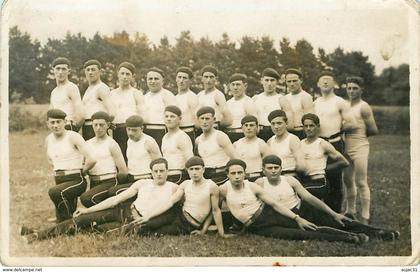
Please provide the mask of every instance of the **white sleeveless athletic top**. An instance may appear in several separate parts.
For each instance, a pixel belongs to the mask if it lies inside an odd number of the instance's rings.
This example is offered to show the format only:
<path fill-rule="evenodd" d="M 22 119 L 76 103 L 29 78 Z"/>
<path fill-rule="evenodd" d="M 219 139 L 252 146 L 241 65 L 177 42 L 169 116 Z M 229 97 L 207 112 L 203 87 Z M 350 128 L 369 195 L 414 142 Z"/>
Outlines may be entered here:
<path fill-rule="evenodd" d="M 197 96 L 198 100 L 198 110 L 202 107 L 207 106 L 214 108 L 215 112 L 216 121 L 220 121 L 222 118 L 222 114 L 218 105 L 216 105 L 216 103 L 215 96 L 218 92 L 224 100 L 225 99 L 224 95 L 220 90 L 216 89 L 208 93 L 204 90 L 200 91 Z"/>
<path fill-rule="evenodd" d="M 101 142 L 97 142 L 97 140 L 95 137 L 88 140 L 87 144 L 90 149 L 92 156 L 96 159 L 96 163 L 93 168 L 89 170 L 89 174 L 94 175 L 100 175 L 112 173 L 116 173 L 117 171 L 116 165 L 110 150 L 113 145 L 118 145 L 111 137 L 107 136 L 105 140 Z"/>
<path fill-rule="evenodd" d="M 185 200 L 183 206 L 183 210 L 189 213 L 196 220 L 201 223 L 206 219 L 209 214 L 211 210 L 210 190 L 210 186 L 213 181 L 208 180 L 204 179 L 202 183 L 197 186 L 192 180 L 188 180 L 184 181 L 185 185 L 184 192 Z"/>
<path fill-rule="evenodd" d="M 351 106 L 350 104 L 349 115 L 351 116 L 355 119 L 356 123 L 356 129 L 354 129 L 348 132 L 346 132 L 346 139 L 349 138 L 361 140 L 365 140 L 367 141 L 366 129 L 366 125 L 361 114 L 361 107 L 366 104 L 368 104 L 364 101 L 360 101 L 360 103 L 356 103 L 358 104 Z"/>
<path fill-rule="evenodd" d="M 230 128 L 240 128 L 242 127 L 241 120 L 246 114 L 245 107 L 245 102 L 247 101 L 251 101 L 249 102 L 254 103 L 252 99 L 245 95 L 243 97 L 238 100 L 237 100 L 233 97 L 227 101 L 227 108 L 230 112 L 232 116 L 233 121 L 231 126 L 228 127 Z"/>
<path fill-rule="evenodd" d="M 268 120 L 268 115 L 274 110 L 281 109 L 281 108 L 278 101 L 281 95 L 276 93 L 271 96 L 267 96 L 264 92 L 254 96 L 254 99 L 257 111 L 259 124 L 265 126 L 270 126 L 270 122 Z"/>
<path fill-rule="evenodd" d="M 325 174 L 325 167 L 326 169 L 328 155 L 326 155 L 324 150 L 321 146 L 321 141 L 326 141 L 321 138 L 317 138 L 313 143 L 308 143 L 306 138 L 301 140 L 301 149 L 303 153 L 307 168 L 308 174 L 310 176 L 318 174 Z"/>
<path fill-rule="evenodd" d="M 176 142 L 179 137 L 186 139 L 188 143 L 192 143 L 189 137 L 183 130 L 179 130 L 173 135 L 169 136 L 168 132 L 163 136 L 162 140 L 162 144 L 161 148 L 163 157 L 168 161 L 168 169 L 172 170 L 173 169 L 184 169 L 186 160 L 190 158 L 184 158 L 184 152 L 178 148 Z M 192 154 L 192 144 L 190 144 L 191 152 Z"/>
<path fill-rule="evenodd" d="M 189 108 L 189 101 L 197 101 L 198 99 L 196 94 L 190 90 L 186 92 L 181 94 L 179 93 L 175 96 L 178 106 L 181 110 L 182 114 L 182 118 L 180 124 L 181 127 L 194 125 L 195 116 L 196 112 L 197 109 L 193 108 L 193 109 Z M 195 105 L 197 104 L 196 102 Z"/>
<path fill-rule="evenodd" d="M 244 137 L 240 139 L 234 143 L 235 150 L 238 158 L 246 162 L 247 167 L 246 169 L 246 173 L 262 172 L 262 159 L 259 146 L 259 142 L 264 140 L 257 137 L 254 141 L 250 142 L 246 141 Z"/>
<path fill-rule="evenodd" d="M 146 134 L 143 134 L 140 139 L 140 140 L 136 142 L 128 138 L 127 145 L 127 152 L 128 168 L 128 172 L 132 175 L 137 175 L 148 174 L 152 172 L 149 166 L 152 159 L 145 147 L 146 138 L 149 141 L 156 141 L 150 136 Z"/>
<path fill-rule="evenodd" d="M 65 85 L 55 87 L 51 93 L 50 99 L 50 103 L 53 109 L 59 109 L 65 112 L 67 116 L 66 115 L 66 120 L 70 120 L 75 121 L 75 110 L 73 106 L 73 104 L 67 93 L 67 89 L 77 89 L 78 100 L 81 101 L 80 92 L 77 86 L 77 85 L 72 82 L 68 81 Z"/>
<path fill-rule="evenodd" d="M 294 94 L 290 93 L 285 96 L 286 98 L 289 102 L 291 106 L 294 118 L 294 123 L 295 127 L 301 127 L 302 125 L 301 119 L 304 114 L 302 101 L 304 97 L 309 97 L 312 101 L 312 96 L 302 89 L 298 94 Z"/>
<path fill-rule="evenodd" d="M 197 139 L 198 152 L 200 156 L 204 161 L 206 167 L 213 168 L 220 167 L 224 167 L 229 160 L 229 158 L 223 149 L 217 142 L 217 134 L 224 133 L 217 130 L 213 130 L 213 131 L 208 138 L 203 138 L 204 134 L 200 135 Z"/>
<path fill-rule="evenodd" d="M 110 93 L 110 89 L 105 83 L 101 82 L 93 86 L 89 86 L 86 90 L 82 100 L 84 106 L 85 112 L 85 119 L 91 119 L 91 117 L 95 112 L 102 111 L 107 112 L 107 110 L 103 102 L 104 101 L 99 100 L 98 98 L 98 94 L 99 90 L 104 89 L 105 89 L 108 94 Z"/>
<path fill-rule="evenodd" d="M 294 208 L 295 207 L 300 204 L 301 201 L 292 187 L 288 182 L 286 176 L 280 176 L 280 182 L 275 186 L 271 185 L 266 177 L 263 177 L 263 187 L 265 191 L 266 192 L 274 199 L 280 203 L 281 205 L 290 209 Z"/>
<path fill-rule="evenodd" d="M 261 200 L 256 197 L 249 186 L 249 181 L 244 180 L 244 185 L 242 189 L 238 192 L 233 189 L 230 181 L 226 181 L 225 185 L 227 189 L 226 198 L 226 202 L 229 209 L 233 216 L 241 222 L 244 223 L 248 222 L 260 207 L 263 204 Z"/>
<path fill-rule="evenodd" d="M 136 106 L 136 100 L 135 102 L 134 92 L 138 91 L 142 95 L 140 91 L 132 87 L 129 89 L 123 91 L 119 88 L 112 90 L 110 94 L 112 102 L 113 102 L 116 108 L 114 123 L 119 124 L 124 124 L 127 118 L 133 115 L 138 114 Z"/>
<path fill-rule="evenodd" d="M 46 140 L 47 146 L 47 153 L 52 162 L 54 170 L 67 170 L 82 169 L 83 157 L 82 155 L 70 140 L 70 135 L 73 134 L 77 137 L 81 137 L 81 135 L 75 132 L 64 130 L 64 135 L 61 139 L 57 139 L 52 133 L 48 135 Z"/>
<path fill-rule="evenodd" d="M 323 137 L 330 137 L 330 136 L 340 132 L 342 124 L 342 116 L 339 110 L 338 104 L 340 101 L 344 102 L 344 99 L 335 95 L 326 99 L 324 97 L 320 97 L 315 100 L 314 105 L 315 114 L 319 117 L 320 121 L 320 136 Z"/>
<path fill-rule="evenodd" d="M 178 187 L 178 185 L 174 183 L 170 182 L 166 182 L 162 185 L 157 185 L 150 179 L 147 179 L 135 182 L 132 186 L 138 187 L 138 194 L 136 199 L 133 203 L 135 207 L 139 212 L 143 216 L 148 217 L 151 212 L 158 207 L 169 201 L 172 195 L 173 187 Z"/>
<path fill-rule="evenodd" d="M 292 138 L 296 138 L 299 142 L 300 141 L 298 137 L 293 134 L 289 133 L 288 133 L 287 137 L 280 142 L 277 141 L 275 135 L 270 138 L 267 142 L 272 152 L 280 158 L 282 162 L 282 170 L 285 171 L 290 171 L 288 170 L 294 171 L 296 168 L 296 161 L 294 156 L 290 148 L 290 142 Z"/>
<path fill-rule="evenodd" d="M 166 95 L 174 97 L 173 93 L 166 89 L 161 89 L 161 90 L 157 92 L 153 92 L 149 91 L 144 97 L 145 106 L 145 110 L 144 113 L 146 117 L 147 123 L 152 124 L 164 124 L 164 110 L 167 105 L 165 104 L 164 99 L 164 95 Z"/>

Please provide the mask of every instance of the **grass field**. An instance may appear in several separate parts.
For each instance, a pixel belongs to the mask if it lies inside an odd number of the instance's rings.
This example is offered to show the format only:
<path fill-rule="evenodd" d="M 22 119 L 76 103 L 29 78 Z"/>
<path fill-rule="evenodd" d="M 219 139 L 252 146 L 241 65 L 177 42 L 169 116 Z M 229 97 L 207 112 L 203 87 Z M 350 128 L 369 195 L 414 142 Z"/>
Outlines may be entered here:
<path fill-rule="evenodd" d="M 400 240 L 392 242 L 372 241 L 362 246 L 337 242 L 299 241 L 286 241 L 249 235 L 227 239 L 221 239 L 211 234 L 200 237 L 183 236 L 179 237 L 122 237 L 115 235 L 106 235 L 86 233 L 73 236 L 63 236 L 26 245 L 18 234 L 18 227 L 22 224 L 38 227 L 48 226 L 47 218 L 54 217 L 53 203 L 49 200 L 47 189 L 53 185 L 52 170 L 48 164 L 43 143 L 46 133 L 32 130 L 25 132 L 11 133 L 9 138 L 10 144 L 10 256 L 21 257 L 25 256 L 84 257 L 101 256 L 154 257 L 202 257 L 261 256 L 402 256 L 411 255 L 410 220 L 410 142 L 408 136 L 381 135 L 371 138 L 371 152 L 369 168 L 369 178 L 372 194 L 372 223 L 378 226 L 395 229 L 401 232 Z"/>

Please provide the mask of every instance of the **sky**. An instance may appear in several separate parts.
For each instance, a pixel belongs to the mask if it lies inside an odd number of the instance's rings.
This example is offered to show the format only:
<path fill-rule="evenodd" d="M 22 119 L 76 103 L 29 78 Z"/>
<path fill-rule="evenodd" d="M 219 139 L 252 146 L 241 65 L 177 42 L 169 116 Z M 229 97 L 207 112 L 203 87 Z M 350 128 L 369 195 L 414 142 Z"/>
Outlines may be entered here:
<path fill-rule="evenodd" d="M 16 25 L 23 31 L 27 32 L 43 44 L 50 38 L 63 38 L 67 32 L 80 33 L 89 38 L 97 32 L 104 35 L 111 35 L 115 32 L 124 30 L 131 34 L 138 32 L 145 34 L 156 45 L 165 34 L 173 45 L 181 31 L 189 30 L 196 40 L 206 36 L 215 41 L 221 40 L 223 31 L 227 33 L 233 41 L 238 41 L 245 35 L 256 37 L 268 35 L 274 39 L 277 50 L 281 37 L 287 37 L 294 44 L 301 39 L 307 39 L 317 51 L 319 47 L 323 48 L 329 53 L 339 46 L 346 51 L 362 51 L 376 68 L 376 73 L 380 73 L 384 68 L 410 62 L 410 49 L 409 15 L 415 13 L 415 9 L 402 0 L 373 0 L 357 1 L 319 0 L 315 1 L 299 0 L 166 0 L 145 1 L 127 0 L 122 1 L 110 0 L 42 0 L 38 1 L 20 0 L 8 0 L 2 10 L 3 23 L 7 23 L 9 27 Z"/>

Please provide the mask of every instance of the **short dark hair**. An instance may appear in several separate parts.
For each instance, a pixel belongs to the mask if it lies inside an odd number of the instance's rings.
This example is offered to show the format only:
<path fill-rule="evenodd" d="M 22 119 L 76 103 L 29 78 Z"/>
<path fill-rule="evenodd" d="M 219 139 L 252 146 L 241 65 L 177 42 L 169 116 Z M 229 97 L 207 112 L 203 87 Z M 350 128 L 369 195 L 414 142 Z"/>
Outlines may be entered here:
<path fill-rule="evenodd" d="M 89 60 L 85 62 L 83 67 L 85 68 L 92 65 L 95 65 L 99 68 L 97 69 L 101 69 L 102 65 L 101 64 L 98 60 L 94 59 L 90 59 L 92 60 Z"/>
<path fill-rule="evenodd" d="M 203 67 L 201 71 L 201 75 L 202 75 L 206 72 L 208 72 L 213 73 L 216 77 L 218 76 L 218 72 L 216 68 L 215 67 L 210 65 L 207 65 Z"/>
<path fill-rule="evenodd" d="M 272 120 L 277 117 L 282 117 L 285 122 L 287 122 L 288 118 L 287 119 L 287 114 L 282 110 L 275 110 L 271 112 L 270 112 L 267 119 L 271 123 Z"/>
<path fill-rule="evenodd" d="M 64 120 L 66 116 L 67 116 L 65 112 L 59 109 L 50 109 L 49 111 L 48 109 L 47 116 L 47 121 L 49 118 L 60 119 Z"/>
<path fill-rule="evenodd" d="M 168 161 L 164 158 L 160 157 L 160 158 L 155 159 L 150 162 L 149 166 L 152 171 L 154 165 L 163 163 L 164 165 L 165 163 L 165 168 L 168 169 Z"/>
<path fill-rule="evenodd" d="M 99 111 L 94 113 L 93 113 L 91 117 L 92 120 L 101 119 L 105 120 L 107 122 L 111 122 L 111 118 L 109 114 L 103 111 Z"/>
<path fill-rule="evenodd" d="M 301 79 L 303 78 L 303 74 L 302 73 L 299 69 L 294 68 L 291 68 L 287 69 L 284 73 L 286 77 L 288 74 L 292 74 L 299 75 L 297 76 Z"/>
<path fill-rule="evenodd" d="M 226 171 L 229 172 L 229 168 L 234 165 L 238 165 L 242 167 L 245 171 L 247 166 L 246 164 L 243 160 L 237 159 L 232 159 L 228 161 L 226 165 Z"/>
<path fill-rule="evenodd" d="M 265 68 L 262 73 L 262 77 L 266 76 L 274 78 L 278 80 L 280 79 L 280 75 L 279 74 L 275 69 L 271 68 Z"/>
<path fill-rule="evenodd" d="M 57 58 L 53 60 L 52 65 L 52 67 L 56 67 L 54 66 L 61 64 L 65 64 L 69 66 L 70 68 L 70 64 L 71 66 L 70 60 L 64 57 L 57 57 Z"/>
<path fill-rule="evenodd" d="M 304 121 L 308 119 L 313 121 L 316 125 L 320 125 L 320 121 L 319 117 L 315 114 L 311 113 L 307 113 L 303 115 L 301 119 L 302 125 L 304 122 Z"/>
<path fill-rule="evenodd" d="M 228 82 L 230 83 L 234 81 L 242 81 L 243 83 L 247 83 L 247 76 L 245 74 L 239 73 L 233 73 L 235 74 L 231 75 Z"/>
<path fill-rule="evenodd" d="M 259 122 L 258 124 L 258 120 L 257 117 L 256 117 L 252 115 L 248 115 L 244 116 L 241 120 L 241 125 L 245 125 L 243 124 L 250 122 L 255 122 L 258 127 Z"/>
<path fill-rule="evenodd" d="M 191 79 L 193 78 L 193 74 L 192 70 L 189 67 L 183 66 L 179 67 L 176 71 L 175 75 L 176 75 L 180 72 L 188 74 L 190 80 Z"/>
<path fill-rule="evenodd" d="M 135 65 L 129 62 L 124 61 L 124 62 L 121 63 L 118 67 L 118 71 L 123 67 L 127 69 L 133 74 L 135 74 L 136 67 L 135 66 Z"/>
<path fill-rule="evenodd" d="M 335 75 L 332 71 L 328 70 L 326 70 L 322 71 L 318 76 L 317 79 L 318 81 L 321 77 L 325 76 L 329 76 L 335 79 Z"/>
<path fill-rule="evenodd" d="M 126 127 L 142 127 L 144 123 L 144 122 L 143 118 L 139 115 L 132 115 L 126 119 Z"/>
<path fill-rule="evenodd" d="M 346 83 L 354 83 L 360 86 L 361 87 L 365 86 L 364 85 L 364 81 L 362 77 L 356 76 L 350 76 L 346 78 Z"/>
<path fill-rule="evenodd" d="M 163 77 L 161 78 L 165 78 L 165 74 L 163 70 L 157 67 L 153 67 L 148 69 L 146 74 L 150 72 L 154 72 L 158 73 Z"/>
<path fill-rule="evenodd" d="M 197 111 L 196 116 L 199 117 L 204 114 L 209 113 L 211 113 L 213 117 L 214 115 L 215 117 L 215 112 L 214 108 L 207 106 L 201 108 Z"/>
<path fill-rule="evenodd" d="M 268 155 L 266 156 L 262 159 L 262 163 L 263 167 L 267 164 L 273 164 L 281 166 L 282 164 L 281 158 L 276 155 Z"/>

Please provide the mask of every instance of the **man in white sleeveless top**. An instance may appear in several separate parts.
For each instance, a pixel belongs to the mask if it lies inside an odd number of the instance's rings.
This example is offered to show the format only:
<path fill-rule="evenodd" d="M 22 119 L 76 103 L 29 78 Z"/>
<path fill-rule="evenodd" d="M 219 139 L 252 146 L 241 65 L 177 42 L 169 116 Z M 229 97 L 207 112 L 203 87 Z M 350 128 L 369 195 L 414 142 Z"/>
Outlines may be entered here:
<path fill-rule="evenodd" d="M 128 136 L 127 134 L 125 120 L 129 117 L 136 114 L 142 116 L 144 105 L 144 98 L 142 92 L 131 85 L 135 78 L 135 66 L 131 63 L 127 62 L 123 62 L 119 65 L 117 74 L 119 87 L 111 91 L 111 99 L 115 106 L 115 116 L 114 120 L 115 128 L 113 131 L 113 137 L 120 147 L 126 162 L 127 162 L 127 158 L 126 153 Z"/>
<path fill-rule="evenodd" d="M 342 132 L 353 128 L 354 124 L 348 114 L 349 106 L 344 99 L 335 95 L 334 88 L 336 84 L 333 73 L 329 71 L 323 71 L 318 78 L 318 86 L 321 91 L 322 96 L 316 99 L 314 103 L 314 113 L 320 118 L 320 127 L 319 136 L 332 144 L 336 150 L 343 154 L 344 152 L 344 143 L 341 134 Z M 335 211 L 340 212 L 343 199 L 343 190 L 342 169 L 336 169 L 332 171 L 327 171 L 327 179 L 330 183 L 329 194 L 326 203 Z"/>
<path fill-rule="evenodd" d="M 206 170 L 205 171 L 204 177 L 212 180 L 217 184 L 223 184 L 227 179 L 225 168 L 226 163 L 232 158 L 236 157 L 234 148 L 227 135 L 221 131 L 214 128 L 215 116 L 215 110 L 211 107 L 202 107 L 196 113 L 200 127 L 203 132 L 196 140 L 196 152 L 204 161 Z"/>
<path fill-rule="evenodd" d="M 179 184 L 188 178 L 188 175 L 185 169 L 185 162 L 193 156 L 193 146 L 191 140 L 187 134 L 180 129 L 181 115 L 181 109 L 176 106 L 166 106 L 164 113 L 164 119 L 168 132 L 164 136 L 162 140 L 162 146 L 161 148 L 163 156 L 168 162 L 169 166 L 169 171 L 167 180 Z"/>
<path fill-rule="evenodd" d="M 74 214 L 74 218 L 62 222 L 52 227 L 37 231 L 24 227 L 27 235 L 23 237 L 28 243 L 38 240 L 48 239 L 63 234 L 73 234 L 79 230 L 108 230 L 100 227 L 102 224 L 113 222 L 119 223 L 123 227 L 120 229 L 123 233 L 126 228 L 131 229 L 130 226 L 135 226 L 136 220 L 143 218 L 153 218 L 150 223 L 142 227 L 143 233 L 153 233 L 153 230 L 163 225 L 171 224 L 175 218 L 177 209 L 173 208 L 162 214 L 158 215 L 155 213 L 156 207 L 166 206 L 173 194 L 177 191 L 178 185 L 170 182 L 166 182 L 167 172 L 167 161 L 162 158 L 158 158 L 150 163 L 153 179 L 141 180 L 137 181 L 125 191 L 113 197 L 107 199 L 98 204 L 88 208 L 78 208 Z M 125 201 L 134 197 L 136 198 L 132 204 Z"/>
<path fill-rule="evenodd" d="M 242 127 L 243 132 L 245 136 L 234 143 L 233 143 L 235 151 L 239 159 L 245 161 L 247 165 L 246 174 L 246 179 L 253 182 L 257 179 L 262 176 L 262 158 L 270 153 L 268 145 L 261 139 L 257 137 L 258 129 L 258 119 L 252 115 L 248 115 L 243 117 L 241 121 Z"/>
<path fill-rule="evenodd" d="M 229 86 L 231 93 L 233 97 L 227 101 L 226 105 L 231 114 L 232 118 L 232 124 L 226 128 L 227 134 L 232 143 L 233 143 L 244 136 L 241 124 L 241 120 L 244 116 L 248 115 L 252 115 L 256 116 L 257 112 L 254 102 L 251 98 L 246 95 L 247 83 L 247 77 L 245 74 L 235 73 L 229 79 Z"/>
<path fill-rule="evenodd" d="M 93 138 L 95 134 L 92 127 L 92 122 L 91 118 L 92 114 L 99 111 L 103 111 L 108 113 L 113 121 L 115 114 L 114 104 L 112 102 L 110 98 L 110 88 L 106 84 L 102 82 L 100 77 L 101 69 L 101 63 L 97 60 L 91 59 L 84 63 L 85 74 L 89 85 L 84 94 L 82 100 L 84 108 L 85 113 L 84 122 L 82 130 L 83 139 L 87 140 Z"/>
<path fill-rule="evenodd" d="M 75 132 L 65 130 L 65 119 L 66 115 L 64 111 L 57 109 L 52 109 L 47 112 L 47 125 L 51 132 L 47 137 L 45 142 L 47 150 L 47 154 L 50 162 L 53 166 L 56 185 L 49 189 L 48 193 L 56 208 L 56 221 L 59 222 L 71 218 L 76 208 L 77 202 L 77 198 L 86 190 L 87 184 L 84 177 L 90 169 L 94 166 L 96 162 L 81 135 Z"/>
<path fill-rule="evenodd" d="M 164 88 L 163 87 L 165 75 L 163 71 L 157 67 L 153 67 L 148 70 L 146 77 L 146 80 L 149 91 L 145 95 L 145 113 L 144 117 L 145 123 L 144 133 L 148 134 L 155 139 L 161 149 L 162 139 L 166 132 L 166 129 L 164 119 L 164 110 L 166 106 L 173 105 L 177 105 L 177 103 L 174 94 L 170 91 Z"/>
<path fill-rule="evenodd" d="M 89 170 L 90 189 L 83 193 L 80 197 L 81 203 L 86 207 L 90 207 L 99 203 L 109 197 L 107 190 L 121 182 L 124 183 L 128 172 L 121 149 L 115 141 L 111 137 L 107 135 L 107 131 L 111 122 L 111 118 L 107 112 L 100 111 L 93 114 L 91 117 L 95 137 L 87 141 L 87 144 L 91 151 L 97 162 L 93 168 Z"/>
<path fill-rule="evenodd" d="M 262 75 L 261 81 L 264 91 L 261 93 L 253 97 L 256 106 L 258 118 L 260 126 L 260 131 L 258 136 L 265 141 L 266 141 L 274 135 L 271 129 L 270 124 L 267 118 L 270 112 L 277 109 L 281 109 L 286 112 L 287 116 L 290 121 L 288 124 L 288 128 L 290 129 L 294 127 L 293 120 L 293 113 L 291 109 L 290 105 L 287 99 L 282 95 L 276 92 L 277 85 L 280 78 L 280 76 L 277 71 L 272 68 L 267 68 L 263 70 Z"/>
<path fill-rule="evenodd" d="M 291 175 L 297 177 L 299 173 L 305 172 L 305 164 L 304 160 L 303 155 L 300 148 L 300 140 L 296 135 L 292 134 L 287 131 L 287 127 L 288 119 L 285 112 L 281 110 L 274 110 L 269 114 L 268 119 L 271 125 L 274 135 L 269 139 L 267 143 L 270 149 L 271 154 L 274 154 L 280 157 L 283 163 L 283 175 Z"/>
<path fill-rule="evenodd" d="M 378 228 L 366 225 L 346 217 L 339 213 L 335 212 L 323 202 L 308 192 L 294 177 L 281 175 L 282 166 L 282 162 L 280 158 L 274 155 L 269 155 L 263 159 L 263 165 L 265 177 L 261 178 L 255 182 L 263 188 L 265 192 L 271 196 L 275 200 L 300 216 L 318 225 L 317 230 L 321 232 L 331 230 L 332 228 L 346 231 L 351 232 L 357 235 L 361 242 L 366 242 L 371 238 L 381 238 L 385 240 L 392 240 L 398 237 L 397 232 Z"/>
<path fill-rule="evenodd" d="M 198 100 L 197 96 L 190 88 L 192 81 L 194 75 L 191 69 L 187 67 L 182 66 L 177 69 L 176 74 L 176 81 L 178 92 L 175 97 L 177 102 L 178 107 L 180 108 L 182 113 L 182 117 L 180 125 L 181 130 L 187 133 L 193 143 L 195 142 L 196 134 L 196 128 L 197 122 L 196 117 L 196 113 L 198 105 Z"/>
<path fill-rule="evenodd" d="M 144 121 L 142 117 L 138 115 L 131 116 L 125 121 L 128 138 L 127 144 L 128 172 L 128 176 L 127 183 L 122 183 L 114 187 L 111 187 L 108 191 L 108 196 L 114 196 L 122 192 L 131 186 L 135 182 L 139 180 L 152 179 L 151 170 L 149 166 L 152 161 L 163 156 L 155 140 L 150 136 L 144 133 L 143 134 Z"/>
<path fill-rule="evenodd" d="M 215 112 L 215 119 L 216 117 L 215 125 L 218 130 L 220 126 L 229 126 L 232 122 L 232 118 L 229 112 L 226 107 L 226 99 L 222 91 L 218 90 L 216 87 L 218 72 L 216 68 L 210 65 L 205 65 L 201 71 L 202 81 L 204 89 L 198 93 L 198 109 L 206 106 L 214 108 Z"/>
<path fill-rule="evenodd" d="M 289 132 L 299 137 L 300 140 L 305 138 L 301 121 L 303 114 L 310 113 L 314 113 L 313 99 L 311 95 L 302 89 L 303 75 L 301 71 L 293 68 L 290 68 L 285 71 L 285 80 L 287 88 L 289 92 L 285 97 L 289 101 L 294 118 L 294 128 L 289 130 Z"/>
<path fill-rule="evenodd" d="M 245 180 L 245 174 L 246 164 L 243 160 L 233 159 L 228 162 L 226 166 L 229 179 L 226 183 L 220 186 L 220 199 L 225 200 L 230 211 L 235 218 L 242 223 L 244 227 L 248 232 L 259 235 L 282 239 L 295 240 L 303 240 L 307 239 L 314 240 L 341 241 L 352 242 L 360 242 L 356 235 L 331 228 L 328 228 L 325 232 L 318 229 L 316 225 L 301 217 L 290 209 L 273 198 L 262 188 L 257 184 Z"/>
<path fill-rule="evenodd" d="M 68 78 L 70 71 L 70 62 L 67 58 L 59 57 L 54 60 L 52 64 L 54 75 L 56 82 L 57 86 L 52 90 L 50 98 L 50 109 L 60 109 L 66 113 L 66 129 L 75 131 L 79 131 L 83 123 L 84 112 L 83 106 L 81 101 L 81 97 L 79 89 L 74 83 L 70 82 Z"/>

